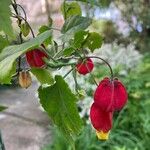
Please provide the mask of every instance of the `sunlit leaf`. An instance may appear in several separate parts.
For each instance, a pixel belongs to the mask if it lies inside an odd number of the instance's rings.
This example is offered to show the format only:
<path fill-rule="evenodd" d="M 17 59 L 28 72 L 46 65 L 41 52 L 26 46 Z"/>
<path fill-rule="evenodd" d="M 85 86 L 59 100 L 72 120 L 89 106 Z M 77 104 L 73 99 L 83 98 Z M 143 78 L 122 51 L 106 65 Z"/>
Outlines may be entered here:
<path fill-rule="evenodd" d="M 68 41 L 75 35 L 73 34 L 79 31 L 79 30 L 83 30 L 87 28 L 92 22 L 92 19 L 85 17 L 78 16 L 75 16 L 68 18 L 64 24 L 61 30 L 61 31 L 64 35 L 61 36 L 61 39 L 64 41 Z"/>
<path fill-rule="evenodd" d="M 73 140 L 73 136 L 80 133 L 80 131 L 82 127 L 82 122 L 80 118 L 77 110 L 76 101 L 77 101 L 76 97 L 71 91 L 69 87 L 62 77 L 57 75 L 56 77 L 55 75 L 55 79 L 56 83 L 51 86 L 45 87 L 40 87 L 38 91 L 39 93 L 40 102 L 45 110 L 48 114 L 52 120 L 55 125 L 57 125 L 57 126 L 67 139 L 68 141 L 72 142 Z"/>
<path fill-rule="evenodd" d="M 6 37 L 4 38 L 1 34 L 0 37 L 0 52 L 1 52 L 3 48 L 9 45 L 9 43 Z"/>
<path fill-rule="evenodd" d="M 5 33 L 11 37 L 14 37 L 13 33 L 13 29 L 11 23 L 12 23 L 10 18 L 11 14 L 10 7 L 9 7 L 11 3 L 11 0 L 0 0 L 0 31 L 4 31 Z"/>
<path fill-rule="evenodd" d="M 21 29 L 22 33 L 25 37 L 28 36 L 29 32 L 30 34 L 30 29 L 28 24 L 26 22 L 22 24 L 21 25 Z"/>
<path fill-rule="evenodd" d="M 84 42 L 86 39 L 88 35 L 88 31 L 81 30 L 81 31 L 76 32 L 74 38 L 74 46 L 75 48 L 79 48 L 83 47 Z"/>
<path fill-rule="evenodd" d="M 66 19 L 72 16 L 76 15 L 80 15 L 81 17 L 82 13 L 82 12 L 79 4 L 75 2 L 69 3 L 65 2 L 67 3 L 63 3 L 61 6 L 61 10 L 65 19 Z"/>
<path fill-rule="evenodd" d="M 54 82 L 54 81 L 49 71 L 45 69 L 41 68 L 31 68 L 31 71 L 33 74 L 41 84 L 53 84 Z"/>
<path fill-rule="evenodd" d="M 91 51 L 92 52 L 96 49 L 101 47 L 103 42 L 103 39 L 101 35 L 95 32 L 91 32 L 93 33 L 89 33 L 89 35 L 87 39 L 85 44 Z"/>
<path fill-rule="evenodd" d="M 74 48 L 70 47 L 65 49 L 64 48 L 63 55 L 65 56 L 69 56 L 74 52 Z"/>
<path fill-rule="evenodd" d="M 48 38 L 51 36 L 50 31 L 46 31 L 35 38 L 30 40 L 31 41 L 26 42 L 22 44 L 18 45 L 9 46 L 3 49 L 3 50 L 0 54 L 0 83 L 5 84 L 3 83 L 7 84 L 10 84 L 11 78 L 11 77 L 15 71 L 16 70 L 15 61 L 18 57 L 26 52 L 31 49 L 39 46 Z"/>

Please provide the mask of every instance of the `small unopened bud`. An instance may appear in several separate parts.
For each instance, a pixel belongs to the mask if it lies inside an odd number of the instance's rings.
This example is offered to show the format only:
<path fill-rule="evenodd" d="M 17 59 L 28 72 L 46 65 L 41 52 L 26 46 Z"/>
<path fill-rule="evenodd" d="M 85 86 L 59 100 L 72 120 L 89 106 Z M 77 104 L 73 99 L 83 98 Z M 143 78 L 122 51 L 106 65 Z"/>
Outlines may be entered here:
<path fill-rule="evenodd" d="M 30 71 L 23 71 L 19 72 L 19 83 L 22 88 L 27 88 L 31 85 L 32 81 L 31 76 L 29 72 Z"/>
<path fill-rule="evenodd" d="M 80 90 L 78 90 L 78 94 L 77 94 L 79 99 L 82 100 L 84 99 L 86 94 L 84 90 L 82 89 Z"/>

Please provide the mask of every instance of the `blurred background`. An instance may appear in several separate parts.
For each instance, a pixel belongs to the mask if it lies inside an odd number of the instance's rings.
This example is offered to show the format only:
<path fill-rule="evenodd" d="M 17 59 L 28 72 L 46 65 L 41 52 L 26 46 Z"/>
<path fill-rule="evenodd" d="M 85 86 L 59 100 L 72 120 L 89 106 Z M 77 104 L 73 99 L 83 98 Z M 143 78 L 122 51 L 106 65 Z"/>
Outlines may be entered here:
<path fill-rule="evenodd" d="M 89 111 L 95 86 L 90 75 L 85 77 L 79 76 L 78 79 L 79 85 L 85 90 L 86 94 L 78 104 L 81 117 L 85 120 L 85 127 L 75 142 L 76 150 L 150 150 L 150 68 L 150 0 L 128 0 L 124 1 L 116 0 L 94 0 L 98 3 L 95 7 L 90 0 L 90 3 L 79 2 L 82 8 L 84 16 L 88 16 L 93 18 L 93 23 L 89 28 L 89 30 L 98 32 L 104 36 L 104 43 L 101 49 L 97 49 L 94 53 L 107 60 L 112 65 L 115 75 L 120 78 L 125 85 L 128 91 L 128 104 L 122 111 L 115 114 L 113 125 L 113 129 L 110 134 L 110 138 L 107 142 L 98 141 L 88 119 Z M 57 129 L 50 126 L 50 121 L 47 115 L 43 111 L 39 105 L 36 91 L 38 87 L 38 83 L 33 78 L 33 85 L 26 90 L 21 88 L 15 84 L 10 86 L 6 85 L 0 85 L 0 103 L 8 107 L 8 109 L 0 113 L 0 127 L 6 150 L 71 150 L 71 148 L 66 142 L 64 138 Z M 21 4 L 26 11 L 29 22 L 33 28 L 35 33 L 37 32 L 39 27 L 44 24 L 48 24 L 49 18 L 50 16 L 53 20 L 53 26 L 60 29 L 64 22 L 63 17 L 60 12 L 60 7 L 63 0 L 17 0 L 17 3 Z M 109 73 L 105 66 L 96 63 L 94 74 L 96 80 L 99 81 Z M 59 37 L 59 32 L 54 31 L 54 38 Z M 70 81 L 73 79 L 69 75 L 66 80 Z M 64 71 L 59 70 L 57 73 L 65 74 Z M 69 87 L 74 88 L 73 82 Z"/>

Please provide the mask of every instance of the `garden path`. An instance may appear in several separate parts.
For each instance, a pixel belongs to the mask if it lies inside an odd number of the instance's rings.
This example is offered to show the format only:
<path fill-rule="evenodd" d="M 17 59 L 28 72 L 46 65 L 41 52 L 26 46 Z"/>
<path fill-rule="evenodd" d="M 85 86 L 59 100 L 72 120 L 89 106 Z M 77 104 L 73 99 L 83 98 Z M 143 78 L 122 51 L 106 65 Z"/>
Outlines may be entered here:
<path fill-rule="evenodd" d="M 6 150 L 40 150 L 40 148 L 50 140 L 49 124 L 49 120 L 48 116 L 44 112 L 39 109 L 39 105 L 38 100 L 36 96 L 37 83 L 34 82 L 31 87 L 27 89 L 23 89 L 14 87 L 4 88 L 0 87 L 0 104 L 2 104 L 8 106 L 8 109 L 3 112 L 0 113 L 0 129 L 2 133 L 3 140 L 6 148 Z"/>

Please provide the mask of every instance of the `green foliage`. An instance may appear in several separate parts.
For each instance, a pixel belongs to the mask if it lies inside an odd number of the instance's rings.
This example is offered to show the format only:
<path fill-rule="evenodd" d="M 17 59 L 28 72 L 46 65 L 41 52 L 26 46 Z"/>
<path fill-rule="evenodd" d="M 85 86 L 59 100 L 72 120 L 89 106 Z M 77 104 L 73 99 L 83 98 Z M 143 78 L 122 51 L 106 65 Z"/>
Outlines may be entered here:
<path fill-rule="evenodd" d="M 74 94 L 72 93 L 67 84 L 63 79 L 61 76 L 55 76 L 55 81 L 56 81 L 53 85 L 46 87 L 40 87 L 38 91 L 39 93 L 40 102 L 45 110 L 48 114 L 52 120 L 53 122 L 60 130 L 65 136 L 70 143 L 73 143 L 73 139 L 75 135 L 79 134 L 82 127 L 82 122 L 79 116 L 77 109 L 76 104 L 75 104 L 77 100 Z"/>
<path fill-rule="evenodd" d="M 21 25 L 21 29 L 22 33 L 25 37 L 28 36 L 29 32 L 30 34 L 30 29 L 28 24 L 26 22 L 22 24 Z"/>
<path fill-rule="evenodd" d="M 69 41 L 74 35 L 74 34 L 80 30 L 83 30 L 87 28 L 92 22 L 93 21 L 89 18 L 80 16 L 75 16 L 68 18 L 65 22 L 61 30 L 62 34 L 65 34 L 61 36 L 62 40 L 65 41 Z"/>
<path fill-rule="evenodd" d="M 4 31 L 5 33 L 11 37 L 14 37 L 13 32 L 13 28 L 12 30 L 10 15 L 11 17 L 11 12 L 9 7 L 11 3 L 11 0 L 0 0 L 0 31 Z"/>
<path fill-rule="evenodd" d="M 116 23 L 114 23 L 110 20 L 106 20 L 102 19 L 104 20 L 97 20 L 93 21 L 92 27 L 92 31 L 93 30 L 101 34 L 104 38 L 104 42 L 107 43 L 111 43 L 115 41 L 117 42 L 121 42 L 121 39 L 123 42 L 122 36 L 119 32 L 118 34 L 118 29 L 115 24 Z"/>
<path fill-rule="evenodd" d="M 128 103 L 126 107 L 120 112 L 116 112 L 114 115 L 113 128 L 111 132 L 110 133 L 110 138 L 107 142 L 99 141 L 96 137 L 96 135 L 94 130 L 92 130 L 91 126 L 87 125 L 81 133 L 76 139 L 75 142 L 75 146 L 76 150 L 84 150 L 82 149 L 91 150 L 145 150 L 149 150 L 150 145 L 148 141 L 150 140 L 150 108 L 149 110 L 150 102 L 150 92 L 149 94 L 150 88 L 150 80 L 149 76 L 150 72 L 150 55 L 148 55 L 144 57 L 143 61 L 140 65 L 129 72 L 127 76 L 120 76 L 120 78 L 119 79 L 123 81 L 127 88 L 128 92 Z M 42 150 L 70 150 L 70 146 L 66 143 L 64 138 L 58 131 L 54 130 L 54 137 L 52 143 L 47 146 L 48 147 Z M 100 78 L 106 74 L 103 67 L 98 65 L 96 68 L 97 72 L 95 75 L 98 78 Z M 93 96 L 93 94 L 91 94 L 90 89 L 91 80 L 90 77 L 88 81 L 86 78 L 86 82 L 90 82 L 88 92 L 87 94 Z M 120 75 L 116 73 L 117 77 L 118 76 Z M 100 69 L 101 73 L 99 73 Z"/>
<path fill-rule="evenodd" d="M 92 52 L 96 49 L 101 47 L 102 43 L 103 43 L 103 39 L 98 33 L 94 32 L 91 33 L 90 32 L 86 40 L 85 45 L 87 45 L 87 46 L 91 51 Z"/>
<path fill-rule="evenodd" d="M 84 129 L 78 137 L 76 138 L 75 143 L 75 149 L 78 150 L 84 150 L 82 149 L 89 150 L 116 150 L 120 148 L 120 149 L 124 147 L 128 149 L 126 150 L 132 150 L 139 146 L 138 145 L 137 142 L 141 141 L 139 140 L 133 135 L 128 132 L 124 132 L 123 130 L 117 130 L 113 131 L 116 133 L 110 133 L 112 134 L 109 140 L 107 141 L 100 141 L 97 139 L 95 131 L 93 130 L 92 129 L 90 125 L 86 125 Z M 58 130 L 54 128 L 52 131 L 53 135 L 53 142 L 43 148 L 42 150 L 71 150 L 71 149 L 70 145 L 67 144 L 64 137 L 63 136 Z M 140 148 L 139 150 L 141 150 Z"/>
<path fill-rule="evenodd" d="M 63 54 L 65 56 L 69 56 L 74 52 L 74 48 L 73 47 L 69 47 L 69 48 L 64 49 Z"/>
<path fill-rule="evenodd" d="M 39 28 L 39 34 L 37 35 L 44 33 L 42 32 L 50 31 L 51 36 L 44 41 L 43 43 L 46 47 L 47 46 L 52 43 L 52 31 L 51 31 L 49 26 L 43 25 Z"/>
<path fill-rule="evenodd" d="M 8 107 L 0 105 L 0 112 L 8 108 Z"/>
<path fill-rule="evenodd" d="M 15 61 L 19 56 L 32 49 L 36 47 L 39 47 L 45 40 L 51 36 L 50 31 L 48 31 L 41 34 L 35 38 L 25 43 L 18 45 L 9 46 L 3 49 L 2 53 L 0 53 L 0 71 L 1 69 L 0 78 L 0 83 L 5 84 L 3 83 L 7 84 L 10 84 L 11 78 L 11 76 L 15 73 L 16 69 L 15 71 L 16 66 L 15 65 Z"/>
<path fill-rule="evenodd" d="M 4 36 L 0 35 L 0 54 L 2 50 L 2 49 L 7 46 L 9 45 L 9 43 L 6 37 L 4 39 Z"/>
<path fill-rule="evenodd" d="M 43 25 L 39 28 L 39 32 L 40 34 L 46 31 L 50 30 L 50 28 L 48 26 L 44 25 Z"/>
<path fill-rule="evenodd" d="M 64 17 L 66 19 L 72 16 L 77 15 L 81 16 L 82 14 L 82 12 L 79 4 L 75 2 L 70 3 L 66 3 L 66 2 L 61 5 L 61 10 Z"/>
<path fill-rule="evenodd" d="M 132 1 L 128 0 L 124 1 L 115 0 L 114 3 L 117 8 L 118 8 L 121 13 L 123 19 L 128 25 L 130 29 L 130 31 L 127 37 L 126 36 L 126 40 L 128 40 L 128 42 L 134 42 L 136 46 L 136 49 L 142 52 L 148 52 L 150 48 L 150 11 L 149 7 L 150 7 L 149 1 L 145 0 L 136 0 Z M 133 17 L 130 16 L 134 16 L 135 21 L 133 21 Z"/>
<path fill-rule="evenodd" d="M 83 47 L 83 43 L 84 43 L 87 37 L 89 32 L 87 31 L 81 30 L 77 32 L 76 32 L 74 36 L 74 44 L 73 42 L 74 47 L 78 49 L 79 48 Z"/>
<path fill-rule="evenodd" d="M 31 71 L 32 73 L 37 79 L 41 84 L 49 84 L 50 85 L 54 83 L 54 82 L 53 78 L 48 70 L 40 68 L 32 68 Z"/>
<path fill-rule="evenodd" d="M 100 48 L 103 42 L 103 39 L 98 33 L 94 32 L 90 32 L 82 30 L 81 30 L 77 32 L 76 32 L 74 36 L 74 39 L 73 44 L 74 48 L 78 49 L 83 48 L 88 48 L 92 51 L 90 52 L 95 52 L 93 51 L 97 48 Z"/>

